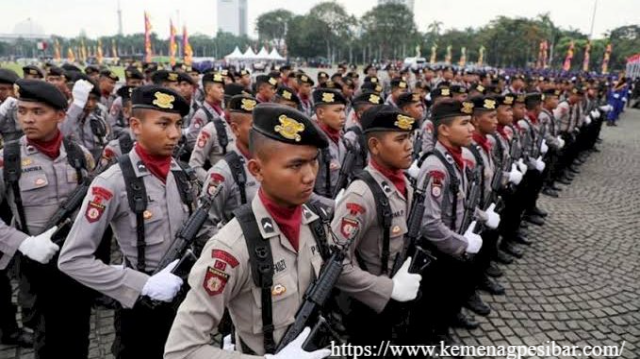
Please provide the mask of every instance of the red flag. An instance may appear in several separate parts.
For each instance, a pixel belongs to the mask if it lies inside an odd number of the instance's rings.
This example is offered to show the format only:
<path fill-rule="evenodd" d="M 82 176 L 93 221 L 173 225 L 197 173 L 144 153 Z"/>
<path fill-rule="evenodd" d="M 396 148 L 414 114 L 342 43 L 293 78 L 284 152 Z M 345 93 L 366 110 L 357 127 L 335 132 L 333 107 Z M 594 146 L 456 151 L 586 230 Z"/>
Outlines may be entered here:
<path fill-rule="evenodd" d="M 563 70 L 565 71 L 569 71 L 571 67 L 571 61 L 573 57 L 574 51 L 574 44 L 573 40 L 572 40 L 568 49 L 567 53 L 563 66 Z"/>
<path fill-rule="evenodd" d="M 608 44 L 604 55 L 602 66 L 602 74 L 607 74 L 608 72 L 608 66 L 612 50 L 612 44 Z"/>
<path fill-rule="evenodd" d="M 589 70 L 590 55 L 591 45 L 590 40 L 589 40 L 586 45 L 584 57 L 582 70 L 585 72 L 588 72 Z"/>
<path fill-rule="evenodd" d="M 176 64 L 176 60 L 177 46 L 175 37 L 177 32 L 171 20 L 170 21 L 170 43 L 169 47 L 170 63 L 172 67 Z"/>
<path fill-rule="evenodd" d="M 186 26 L 183 26 L 183 44 L 184 60 L 184 64 L 187 66 L 192 66 L 192 61 L 193 53 L 190 43 L 189 45 L 188 35 L 187 31 Z"/>
<path fill-rule="evenodd" d="M 148 14 L 145 10 L 144 14 L 145 24 L 145 61 L 147 62 L 151 62 L 152 60 L 152 51 L 150 35 L 151 35 L 151 29 L 152 29 Z"/>

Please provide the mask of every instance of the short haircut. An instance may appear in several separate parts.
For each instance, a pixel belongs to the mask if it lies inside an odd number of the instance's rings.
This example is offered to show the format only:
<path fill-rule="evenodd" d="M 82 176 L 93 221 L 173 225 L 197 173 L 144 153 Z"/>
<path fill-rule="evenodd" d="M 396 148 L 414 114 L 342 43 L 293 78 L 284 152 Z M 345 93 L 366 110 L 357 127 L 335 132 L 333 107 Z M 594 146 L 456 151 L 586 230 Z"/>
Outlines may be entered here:
<path fill-rule="evenodd" d="M 252 128 L 249 133 L 249 151 L 251 156 L 260 158 L 261 159 L 267 159 L 269 152 L 277 147 L 276 145 L 278 141 L 272 139 L 260 133 Z"/>

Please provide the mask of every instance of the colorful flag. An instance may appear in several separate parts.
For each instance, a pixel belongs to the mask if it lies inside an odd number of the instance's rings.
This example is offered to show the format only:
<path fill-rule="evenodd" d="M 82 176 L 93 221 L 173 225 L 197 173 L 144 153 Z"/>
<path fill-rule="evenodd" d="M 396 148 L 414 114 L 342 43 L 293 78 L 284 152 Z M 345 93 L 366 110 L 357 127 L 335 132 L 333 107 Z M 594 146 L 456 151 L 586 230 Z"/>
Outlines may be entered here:
<path fill-rule="evenodd" d="M 452 47 L 450 44 L 448 47 L 447 45 L 446 51 L 445 62 L 449 65 L 451 64 L 452 56 Z"/>
<path fill-rule="evenodd" d="M 171 20 L 170 21 L 170 43 L 169 47 L 170 63 L 173 67 L 176 63 L 176 56 L 177 50 L 176 35 L 177 31 L 174 26 Z"/>
<path fill-rule="evenodd" d="M 563 70 L 565 71 L 569 71 L 571 67 L 571 63 L 574 53 L 574 44 L 573 40 L 571 40 L 563 66 Z"/>
<path fill-rule="evenodd" d="M 466 63 L 466 47 L 462 47 L 461 50 L 461 54 L 459 62 L 459 67 L 464 67 Z"/>
<path fill-rule="evenodd" d="M 67 55 L 67 59 L 69 63 L 74 63 L 75 61 L 75 56 L 73 51 L 71 47 L 69 47 L 68 50 Z"/>
<path fill-rule="evenodd" d="M 81 39 L 80 57 L 81 61 L 82 62 L 86 62 L 87 58 L 87 50 L 85 44 L 84 39 Z"/>
<path fill-rule="evenodd" d="M 61 52 L 60 45 L 58 39 L 55 39 L 54 46 L 54 60 L 57 62 L 61 61 Z"/>
<path fill-rule="evenodd" d="M 481 46 L 479 50 L 479 55 L 477 63 L 477 66 L 483 66 L 484 60 L 485 47 L 483 46 Z"/>
<path fill-rule="evenodd" d="M 542 69 L 546 69 L 548 66 L 547 62 L 548 56 L 548 48 L 549 48 L 547 40 L 545 40 L 542 45 L 543 45 L 541 57 L 541 67 Z"/>
<path fill-rule="evenodd" d="M 98 43 L 96 57 L 98 64 L 102 65 L 103 60 L 102 43 L 100 38 L 98 41 Z"/>
<path fill-rule="evenodd" d="M 602 65 L 602 74 L 608 74 L 608 67 L 611 54 L 612 50 L 612 44 L 608 44 L 605 51 L 603 60 Z"/>
<path fill-rule="evenodd" d="M 189 45 L 188 35 L 187 31 L 186 26 L 183 26 L 183 40 L 182 38 L 183 43 L 184 59 L 184 63 L 187 67 L 192 65 L 193 51 L 190 44 Z"/>
<path fill-rule="evenodd" d="M 435 64 L 437 56 L 436 52 L 437 52 L 438 45 L 436 44 L 434 44 L 431 48 L 430 62 L 431 64 Z"/>
<path fill-rule="evenodd" d="M 117 59 L 118 57 L 117 47 L 115 41 L 115 39 L 112 39 L 112 50 L 111 48 L 112 53 L 111 54 L 113 58 Z"/>
<path fill-rule="evenodd" d="M 150 62 L 152 61 L 152 57 L 153 53 L 152 54 L 151 40 L 150 35 L 151 37 L 151 29 L 152 29 L 148 14 L 145 10 L 144 14 L 145 26 L 145 61 L 149 63 Z"/>
<path fill-rule="evenodd" d="M 584 72 L 588 72 L 589 71 L 589 67 L 590 55 L 591 45 L 590 40 L 589 40 L 586 45 L 582 69 Z"/>

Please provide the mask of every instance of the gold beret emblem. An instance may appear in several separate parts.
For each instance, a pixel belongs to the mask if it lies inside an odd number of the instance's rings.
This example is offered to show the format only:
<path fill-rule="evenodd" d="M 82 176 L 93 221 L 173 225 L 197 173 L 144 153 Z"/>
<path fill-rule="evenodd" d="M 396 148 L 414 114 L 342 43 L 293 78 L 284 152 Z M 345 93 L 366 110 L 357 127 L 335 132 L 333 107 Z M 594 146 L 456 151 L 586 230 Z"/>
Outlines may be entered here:
<path fill-rule="evenodd" d="M 369 98 L 369 102 L 375 104 L 380 104 L 381 100 L 380 96 L 379 96 L 375 94 L 371 94 Z"/>
<path fill-rule="evenodd" d="M 308 82 L 308 77 L 304 75 L 303 75 L 300 77 L 303 82 Z"/>
<path fill-rule="evenodd" d="M 14 84 L 13 89 L 16 96 L 17 97 L 18 97 L 21 95 L 19 94 L 20 88 L 18 84 Z"/>
<path fill-rule="evenodd" d="M 505 105 L 512 105 L 513 103 L 514 98 L 511 96 L 506 96 L 504 102 Z"/>
<path fill-rule="evenodd" d="M 178 74 L 174 72 L 172 72 L 168 74 L 168 81 L 174 82 L 178 80 Z"/>
<path fill-rule="evenodd" d="M 287 91 L 283 91 L 282 93 L 282 97 L 287 100 L 291 100 L 292 99 L 292 95 L 291 92 Z"/>
<path fill-rule="evenodd" d="M 449 88 L 442 88 L 441 91 L 441 95 L 444 96 L 449 96 L 451 95 L 450 90 Z"/>
<path fill-rule="evenodd" d="M 223 82 L 223 78 L 221 74 L 217 73 L 215 75 L 214 73 L 213 80 L 215 82 Z"/>
<path fill-rule="evenodd" d="M 473 112 L 474 104 L 471 102 L 466 102 L 466 101 L 462 103 L 463 107 L 462 106 L 461 112 L 467 114 L 472 114 Z"/>
<path fill-rule="evenodd" d="M 397 120 L 394 124 L 394 125 L 403 130 L 411 130 L 414 122 L 415 122 L 415 119 L 409 116 L 405 116 L 405 115 L 400 114 L 397 116 Z"/>
<path fill-rule="evenodd" d="M 285 115 L 281 115 L 278 119 L 279 119 L 280 125 L 275 126 L 273 129 L 285 138 L 290 140 L 294 140 L 299 143 L 301 140 L 300 132 L 304 131 L 305 125 Z"/>
<path fill-rule="evenodd" d="M 496 101 L 491 99 L 485 99 L 483 107 L 486 109 L 492 110 L 495 109 L 496 103 Z"/>
<path fill-rule="evenodd" d="M 476 88 L 478 92 L 483 92 L 485 91 L 485 87 L 481 85 L 478 85 Z"/>
<path fill-rule="evenodd" d="M 241 109 L 251 112 L 255 108 L 256 104 L 256 101 L 249 99 L 242 99 L 241 102 Z"/>
<path fill-rule="evenodd" d="M 154 95 L 155 99 L 152 103 L 156 106 L 165 109 L 173 109 L 173 102 L 175 101 L 175 97 L 171 95 L 160 92 L 156 92 Z"/>
<path fill-rule="evenodd" d="M 322 101 L 326 103 L 331 103 L 335 101 L 335 94 L 326 92 L 322 94 Z"/>
<path fill-rule="evenodd" d="M 407 83 L 403 81 L 402 81 L 399 83 L 399 87 L 403 89 L 407 87 Z"/>
<path fill-rule="evenodd" d="M 274 78 L 270 77 L 268 82 L 270 82 L 268 83 L 274 86 L 277 84 L 277 80 Z"/>

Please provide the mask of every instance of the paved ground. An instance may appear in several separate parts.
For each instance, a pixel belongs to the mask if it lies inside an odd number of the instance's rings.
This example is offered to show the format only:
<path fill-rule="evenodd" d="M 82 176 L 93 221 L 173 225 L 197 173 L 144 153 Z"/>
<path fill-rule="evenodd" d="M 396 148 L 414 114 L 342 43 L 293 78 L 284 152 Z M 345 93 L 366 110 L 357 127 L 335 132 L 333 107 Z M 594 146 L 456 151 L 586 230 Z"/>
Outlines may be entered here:
<path fill-rule="evenodd" d="M 480 318 L 481 328 L 474 331 L 458 330 L 456 334 L 460 341 L 469 345 L 537 345 L 552 340 L 562 345 L 617 345 L 626 340 L 624 358 L 640 358 L 640 251 L 636 243 L 640 237 L 640 186 L 637 181 L 640 177 L 640 111 L 628 110 L 618 128 L 604 127 L 602 136 L 605 141 L 599 146 L 602 151 L 591 156 L 572 185 L 561 193 L 560 200 L 542 196 L 541 207 L 551 212 L 545 226 L 532 228 L 530 236 L 535 242 L 522 259 L 509 266 L 504 266 L 505 276 L 500 281 L 508 289 L 505 296 L 483 296 L 494 310 L 487 318 Z M 112 311 L 98 310 L 92 316 L 91 358 L 111 358 L 110 347 L 113 340 Z M 22 359 L 33 358 L 33 351 L 0 345 L 0 359 Z"/>

